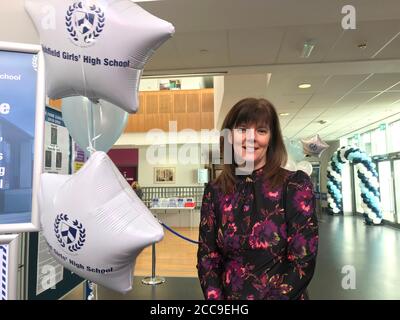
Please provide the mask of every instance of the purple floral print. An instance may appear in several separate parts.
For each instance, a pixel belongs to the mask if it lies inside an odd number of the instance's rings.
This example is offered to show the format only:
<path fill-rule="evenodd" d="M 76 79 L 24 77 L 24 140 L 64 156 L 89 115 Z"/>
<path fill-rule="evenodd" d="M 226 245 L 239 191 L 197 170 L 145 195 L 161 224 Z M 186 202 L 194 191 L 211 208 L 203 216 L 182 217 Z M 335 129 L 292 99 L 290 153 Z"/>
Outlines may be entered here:
<path fill-rule="evenodd" d="M 205 187 L 201 211 L 197 268 L 200 282 L 205 299 L 224 299 L 228 300 L 239 299 L 255 300 L 260 299 L 304 299 L 306 289 L 313 276 L 318 248 L 318 224 L 315 212 L 315 199 L 310 179 L 303 171 L 291 172 L 285 170 L 286 180 L 286 190 L 281 187 L 272 190 L 269 181 L 265 179 L 262 170 L 257 170 L 250 176 L 238 176 L 235 193 L 223 195 L 218 185 L 214 181 Z M 282 203 L 284 193 L 286 202 Z"/>

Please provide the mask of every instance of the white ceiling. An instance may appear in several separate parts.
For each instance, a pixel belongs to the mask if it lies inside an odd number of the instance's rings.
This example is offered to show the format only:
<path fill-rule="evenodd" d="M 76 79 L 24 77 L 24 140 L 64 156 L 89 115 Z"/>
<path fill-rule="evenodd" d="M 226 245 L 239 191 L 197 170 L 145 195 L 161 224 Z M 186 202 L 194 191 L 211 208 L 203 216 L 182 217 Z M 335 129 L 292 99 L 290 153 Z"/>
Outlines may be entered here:
<path fill-rule="evenodd" d="M 351 4 L 356 8 L 356 30 L 343 30 L 341 23 L 343 16 L 340 9 L 350 1 L 331 0 L 164 0 L 139 3 L 142 7 L 157 16 L 173 23 L 176 29 L 174 37 L 161 47 L 146 66 L 145 74 L 149 75 L 190 73 L 195 72 L 226 72 L 224 95 L 218 121 L 219 125 L 227 111 L 238 99 L 248 96 L 266 97 L 274 103 L 279 112 L 290 112 L 289 116 L 281 118 L 284 134 L 289 137 L 303 138 L 319 133 L 324 140 L 332 140 L 372 123 L 400 113 L 400 0 L 352 0 Z M 0 40 L 38 43 L 38 37 L 23 7 L 23 0 L 0 0 Z M 311 38 L 317 43 L 309 59 L 300 58 L 303 42 Z M 298 89 L 297 85 L 303 82 L 312 83 L 312 88 L 305 90 Z M 364 50 L 357 47 L 362 43 L 368 44 Z M 319 125 L 318 120 L 326 120 L 327 124 Z"/>

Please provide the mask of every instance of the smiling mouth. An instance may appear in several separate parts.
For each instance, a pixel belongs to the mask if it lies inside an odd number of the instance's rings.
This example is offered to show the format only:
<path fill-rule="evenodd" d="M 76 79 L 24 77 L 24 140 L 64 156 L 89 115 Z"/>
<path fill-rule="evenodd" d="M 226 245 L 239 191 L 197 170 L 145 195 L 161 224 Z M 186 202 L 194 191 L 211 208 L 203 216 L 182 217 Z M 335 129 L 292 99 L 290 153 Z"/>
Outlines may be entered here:
<path fill-rule="evenodd" d="M 242 148 L 247 151 L 253 152 L 251 151 L 256 151 L 260 148 L 256 147 L 249 147 L 243 146 Z"/>

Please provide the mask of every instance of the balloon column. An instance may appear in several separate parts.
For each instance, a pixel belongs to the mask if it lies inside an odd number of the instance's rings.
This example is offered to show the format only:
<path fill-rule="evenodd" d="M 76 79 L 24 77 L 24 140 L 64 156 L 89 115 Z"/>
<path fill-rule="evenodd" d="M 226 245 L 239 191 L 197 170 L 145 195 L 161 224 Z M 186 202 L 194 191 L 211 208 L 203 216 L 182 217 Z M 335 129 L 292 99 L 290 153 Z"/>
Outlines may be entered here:
<path fill-rule="evenodd" d="M 338 149 L 332 157 L 327 169 L 328 173 L 327 174 L 328 180 L 327 184 L 328 194 L 327 198 L 329 210 L 331 214 L 343 214 L 341 184 L 342 179 L 341 176 L 343 164 L 348 161 L 354 164 L 357 169 L 357 173 L 360 183 L 361 196 L 363 201 L 361 205 L 364 211 L 365 220 L 367 224 L 381 224 L 382 220 L 382 215 L 380 202 L 380 198 L 378 176 L 375 166 L 370 157 L 360 149 L 347 146 Z"/>

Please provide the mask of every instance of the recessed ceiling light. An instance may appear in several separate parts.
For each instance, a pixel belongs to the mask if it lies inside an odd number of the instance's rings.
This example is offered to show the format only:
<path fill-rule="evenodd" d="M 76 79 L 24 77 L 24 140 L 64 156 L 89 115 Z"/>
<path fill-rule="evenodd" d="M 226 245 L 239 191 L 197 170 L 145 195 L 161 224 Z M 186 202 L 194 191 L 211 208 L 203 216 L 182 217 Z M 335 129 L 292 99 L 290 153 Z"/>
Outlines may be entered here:
<path fill-rule="evenodd" d="M 360 49 L 365 49 L 367 47 L 367 43 L 360 43 L 360 45 L 359 43 L 357 47 Z"/>
<path fill-rule="evenodd" d="M 291 114 L 289 113 L 281 113 L 278 115 L 283 116 L 287 116 Z"/>
<path fill-rule="evenodd" d="M 311 84 L 307 83 L 301 83 L 303 84 L 299 84 L 298 87 L 298 88 L 302 89 L 306 89 L 311 87 Z"/>
<path fill-rule="evenodd" d="M 219 72 L 199 73 L 192 73 L 172 74 L 158 74 L 144 75 L 140 78 L 145 79 L 152 79 L 171 78 L 175 78 L 180 77 L 178 78 L 189 77 L 203 77 L 218 76 L 225 75 L 229 72 L 223 71 Z"/>

